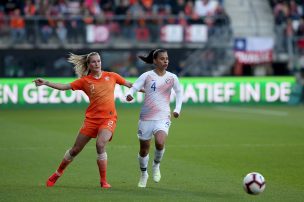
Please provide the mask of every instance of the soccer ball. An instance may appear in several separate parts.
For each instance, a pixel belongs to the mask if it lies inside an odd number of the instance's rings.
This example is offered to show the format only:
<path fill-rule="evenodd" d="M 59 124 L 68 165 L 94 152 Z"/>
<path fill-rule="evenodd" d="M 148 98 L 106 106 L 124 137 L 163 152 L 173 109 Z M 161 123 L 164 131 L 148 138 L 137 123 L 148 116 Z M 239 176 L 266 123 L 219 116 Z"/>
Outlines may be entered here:
<path fill-rule="evenodd" d="M 265 180 L 263 176 L 259 173 L 255 172 L 254 172 L 247 174 L 244 178 L 243 183 L 243 187 L 245 191 L 249 194 L 255 195 L 259 194 L 263 192 L 265 188 Z"/>

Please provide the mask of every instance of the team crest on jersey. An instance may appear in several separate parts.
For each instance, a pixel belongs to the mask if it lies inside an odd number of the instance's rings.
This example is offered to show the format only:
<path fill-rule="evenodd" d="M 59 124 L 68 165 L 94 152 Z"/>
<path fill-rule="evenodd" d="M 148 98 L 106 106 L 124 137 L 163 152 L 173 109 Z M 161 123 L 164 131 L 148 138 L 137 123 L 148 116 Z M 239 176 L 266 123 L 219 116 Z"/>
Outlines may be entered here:
<path fill-rule="evenodd" d="M 166 84 L 170 84 L 171 83 L 171 79 L 169 78 L 168 78 L 165 80 Z"/>
<path fill-rule="evenodd" d="M 107 75 L 105 78 L 106 81 L 109 81 L 110 79 Z"/>

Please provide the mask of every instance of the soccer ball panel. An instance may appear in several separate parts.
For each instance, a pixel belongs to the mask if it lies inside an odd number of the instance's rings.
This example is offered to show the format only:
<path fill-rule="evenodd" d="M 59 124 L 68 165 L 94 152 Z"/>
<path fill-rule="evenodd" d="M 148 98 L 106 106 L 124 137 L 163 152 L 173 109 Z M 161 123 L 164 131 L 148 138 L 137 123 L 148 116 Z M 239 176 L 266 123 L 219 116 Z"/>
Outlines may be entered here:
<path fill-rule="evenodd" d="M 259 194 L 263 192 L 265 188 L 265 180 L 263 176 L 259 173 L 255 172 L 254 172 L 247 174 L 244 178 L 243 183 L 243 187 L 245 191 L 249 194 L 251 194 L 255 195 Z"/>

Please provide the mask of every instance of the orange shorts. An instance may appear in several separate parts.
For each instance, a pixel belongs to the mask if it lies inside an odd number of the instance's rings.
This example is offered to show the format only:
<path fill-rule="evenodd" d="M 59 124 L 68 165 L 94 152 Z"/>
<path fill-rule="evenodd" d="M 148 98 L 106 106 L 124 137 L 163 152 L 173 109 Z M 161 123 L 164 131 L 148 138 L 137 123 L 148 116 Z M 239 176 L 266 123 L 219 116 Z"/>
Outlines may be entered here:
<path fill-rule="evenodd" d="M 92 138 L 96 138 L 99 132 L 103 129 L 107 129 L 111 131 L 113 136 L 116 126 L 116 118 L 114 117 L 112 118 L 93 119 L 86 118 L 84 121 L 83 125 L 80 130 L 79 133 L 80 133 L 87 136 Z M 110 141 L 112 138 L 111 136 L 111 138 Z"/>

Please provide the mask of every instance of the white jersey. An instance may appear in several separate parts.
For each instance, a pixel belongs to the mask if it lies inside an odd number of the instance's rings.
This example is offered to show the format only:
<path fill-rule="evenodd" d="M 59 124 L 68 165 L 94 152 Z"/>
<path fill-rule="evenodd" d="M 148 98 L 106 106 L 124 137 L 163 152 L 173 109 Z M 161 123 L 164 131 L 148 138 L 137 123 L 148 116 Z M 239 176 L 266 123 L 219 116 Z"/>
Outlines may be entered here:
<path fill-rule="evenodd" d="M 176 105 L 175 112 L 180 113 L 182 102 L 181 88 L 178 79 L 176 75 L 168 71 L 162 76 L 158 75 L 152 70 L 142 74 L 136 81 L 133 85 L 128 94 L 133 96 L 133 93 L 141 89 L 145 89 L 145 94 L 144 103 L 141 110 L 140 116 L 140 120 L 159 120 L 166 119 L 170 118 L 170 98 L 172 88 L 176 94 Z"/>

